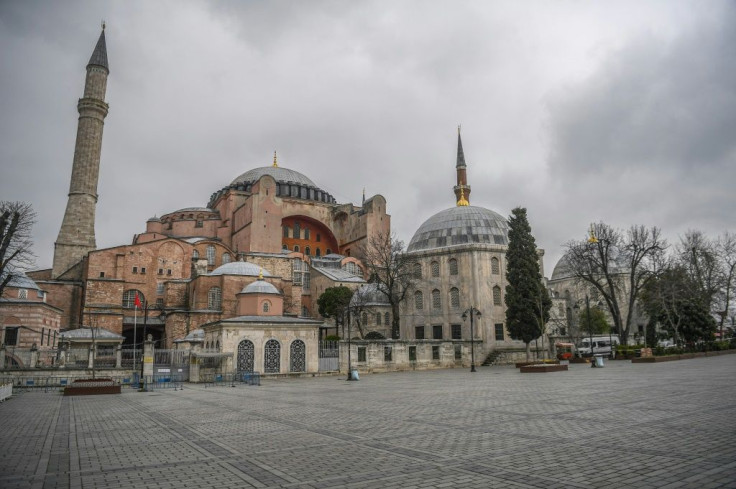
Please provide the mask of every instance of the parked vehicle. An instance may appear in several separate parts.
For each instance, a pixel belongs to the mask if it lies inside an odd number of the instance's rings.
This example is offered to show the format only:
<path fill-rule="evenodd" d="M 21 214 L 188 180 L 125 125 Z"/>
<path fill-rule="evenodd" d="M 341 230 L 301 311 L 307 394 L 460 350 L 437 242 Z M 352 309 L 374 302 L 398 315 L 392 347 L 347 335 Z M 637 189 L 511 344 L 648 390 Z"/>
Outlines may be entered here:
<path fill-rule="evenodd" d="M 598 354 L 605 355 L 610 355 L 613 349 L 620 344 L 619 339 L 617 335 L 607 336 L 609 335 L 601 336 L 592 336 L 592 353 L 591 350 L 591 338 L 589 337 L 582 339 L 577 349 L 581 356 L 588 357 Z"/>

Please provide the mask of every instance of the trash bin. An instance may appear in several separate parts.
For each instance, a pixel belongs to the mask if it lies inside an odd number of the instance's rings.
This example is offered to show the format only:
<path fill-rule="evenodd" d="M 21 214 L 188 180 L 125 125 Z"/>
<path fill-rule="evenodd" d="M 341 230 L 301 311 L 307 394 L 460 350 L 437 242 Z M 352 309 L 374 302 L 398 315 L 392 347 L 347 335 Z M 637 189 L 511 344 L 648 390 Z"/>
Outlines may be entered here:
<path fill-rule="evenodd" d="M 351 380 L 357 381 L 359 380 L 359 376 L 358 371 L 357 369 L 353 369 L 349 372 L 351 372 Z"/>
<path fill-rule="evenodd" d="M 594 366 L 597 367 L 604 367 L 604 360 L 602 355 L 595 355 L 594 358 Z"/>

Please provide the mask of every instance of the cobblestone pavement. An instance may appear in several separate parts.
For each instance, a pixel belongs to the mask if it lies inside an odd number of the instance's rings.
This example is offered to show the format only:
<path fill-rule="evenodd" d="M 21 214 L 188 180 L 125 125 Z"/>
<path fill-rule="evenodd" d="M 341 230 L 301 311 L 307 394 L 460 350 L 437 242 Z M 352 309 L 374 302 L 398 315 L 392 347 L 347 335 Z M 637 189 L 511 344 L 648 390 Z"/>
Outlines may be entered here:
<path fill-rule="evenodd" d="M 656 364 L 609 363 L 601 370 L 573 364 L 568 372 L 523 375 L 511 367 L 483 367 L 473 375 L 465 369 L 364 375 L 359 382 L 347 382 L 341 377 L 264 380 L 262 387 L 185 385 L 184 390 L 167 389 L 142 394 L 129 389 L 116 396 L 63 397 L 57 393 L 27 392 L 0 404 L 0 488 L 105 488 L 254 487 L 325 488 L 329 487 L 388 488 L 498 487 L 503 488 L 703 488 L 736 487 L 736 354 Z"/>

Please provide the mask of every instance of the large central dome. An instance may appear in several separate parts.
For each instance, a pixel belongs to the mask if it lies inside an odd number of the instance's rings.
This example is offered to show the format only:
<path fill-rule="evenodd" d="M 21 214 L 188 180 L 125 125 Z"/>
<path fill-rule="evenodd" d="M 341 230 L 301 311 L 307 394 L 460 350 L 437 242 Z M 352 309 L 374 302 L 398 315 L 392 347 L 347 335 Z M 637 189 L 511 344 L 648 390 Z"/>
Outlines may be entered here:
<path fill-rule="evenodd" d="M 265 175 L 273 177 L 277 182 L 290 183 L 294 183 L 310 187 L 318 188 L 316 184 L 310 179 L 297 171 L 286 168 L 274 166 L 267 166 L 252 169 L 240 175 L 231 181 L 231 185 L 236 185 L 240 183 L 246 184 L 253 183 Z"/>
<path fill-rule="evenodd" d="M 408 246 L 408 251 L 428 250 L 472 243 L 504 245 L 508 245 L 508 221 L 498 213 L 481 207 L 469 206 L 457 206 L 439 212 L 424 222 L 415 233 Z"/>

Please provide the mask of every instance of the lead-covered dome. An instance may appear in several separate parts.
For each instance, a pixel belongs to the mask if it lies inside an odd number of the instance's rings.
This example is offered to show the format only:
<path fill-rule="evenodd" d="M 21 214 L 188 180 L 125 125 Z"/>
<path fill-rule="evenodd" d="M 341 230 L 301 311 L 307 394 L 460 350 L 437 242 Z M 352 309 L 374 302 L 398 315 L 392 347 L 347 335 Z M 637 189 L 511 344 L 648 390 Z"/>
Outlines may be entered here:
<path fill-rule="evenodd" d="M 317 188 L 317 185 L 310 179 L 301 173 L 287 168 L 270 166 L 251 169 L 232 180 L 231 185 L 253 183 L 265 175 L 268 175 L 278 182 L 290 182 L 311 187 Z"/>
<path fill-rule="evenodd" d="M 483 244 L 508 245 L 508 222 L 503 216 L 491 210 L 474 206 L 457 206 L 442 211 L 427 219 L 418 229 L 409 243 L 408 251 L 414 251 L 427 250 L 474 243 Z"/>
<path fill-rule="evenodd" d="M 275 294 L 279 295 L 281 294 L 277 288 L 272 284 L 262 280 L 258 280 L 246 286 L 241 292 L 247 294 Z"/>
<path fill-rule="evenodd" d="M 253 263 L 245 261 L 235 261 L 220 266 L 213 270 L 209 275 L 229 275 L 252 276 L 258 276 L 262 273 L 263 276 L 271 276 L 271 273 L 259 266 Z"/>

